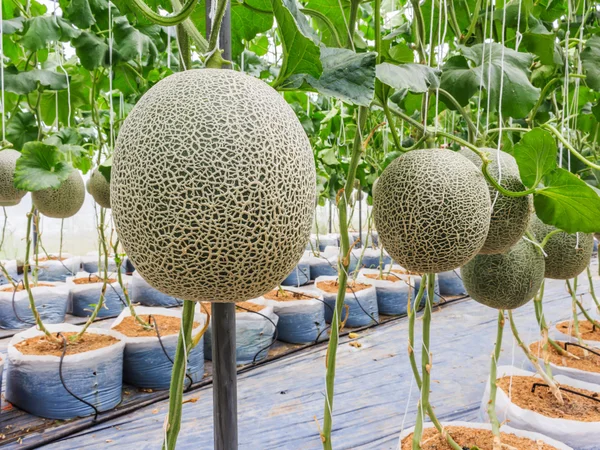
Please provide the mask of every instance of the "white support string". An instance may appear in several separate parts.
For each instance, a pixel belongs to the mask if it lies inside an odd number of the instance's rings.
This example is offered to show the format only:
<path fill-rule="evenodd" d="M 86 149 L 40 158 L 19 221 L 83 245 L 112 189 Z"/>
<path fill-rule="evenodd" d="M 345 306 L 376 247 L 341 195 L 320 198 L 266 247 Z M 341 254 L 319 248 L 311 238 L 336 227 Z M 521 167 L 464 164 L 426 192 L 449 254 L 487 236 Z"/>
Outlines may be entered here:
<path fill-rule="evenodd" d="M 110 126 L 109 133 L 109 144 L 111 151 L 114 147 L 114 129 L 113 101 L 113 90 L 112 69 L 113 57 L 112 59 L 113 45 L 113 31 L 112 8 L 109 2 L 108 13 L 108 24 L 109 64 L 109 71 L 108 75 L 109 81 L 109 91 L 108 95 L 109 107 L 109 122 Z"/>
<path fill-rule="evenodd" d="M 170 70 L 171 64 L 171 28 L 167 26 L 166 30 L 167 34 L 167 66 Z"/>

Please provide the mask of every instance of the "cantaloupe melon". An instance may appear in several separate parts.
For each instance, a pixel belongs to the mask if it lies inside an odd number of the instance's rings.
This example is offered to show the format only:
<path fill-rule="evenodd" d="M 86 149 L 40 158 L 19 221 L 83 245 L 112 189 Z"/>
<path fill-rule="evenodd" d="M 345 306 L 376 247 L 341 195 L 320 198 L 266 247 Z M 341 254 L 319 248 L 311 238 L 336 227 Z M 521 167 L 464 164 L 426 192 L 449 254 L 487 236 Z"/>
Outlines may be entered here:
<path fill-rule="evenodd" d="M 85 197 L 85 188 L 83 179 L 79 171 L 73 169 L 68 178 L 63 181 L 58 188 L 50 188 L 32 192 L 32 199 L 35 206 L 39 212 L 48 217 L 55 218 L 67 218 L 76 214 L 80 209 L 83 204 Z"/>
<path fill-rule="evenodd" d="M 86 184 L 87 191 L 94 199 L 99 205 L 105 208 L 110 208 L 110 187 L 109 183 L 103 175 L 96 169 L 92 173 L 89 179 Z"/>
<path fill-rule="evenodd" d="M 468 294 L 475 300 L 487 306 L 498 309 L 515 309 L 525 304 L 533 298 L 539 289 L 544 278 L 544 258 L 541 250 L 531 243 L 522 239 L 505 253 L 488 255 L 484 254 L 479 254 L 463 266 L 460 271 L 463 282 Z"/>
<path fill-rule="evenodd" d="M 574 278 L 584 271 L 589 264 L 593 250 L 594 242 L 593 234 L 579 233 L 569 234 L 561 231 L 551 236 L 544 247 L 547 256 L 545 259 L 545 278 L 566 280 Z M 530 226 L 530 230 L 538 241 L 542 241 L 549 233 L 557 229 L 554 226 L 545 224 L 535 215 L 533 215 Z"/>
<path fill-rule="evenodd" d="M 507 251 L 520 240 L 527 230 L 533 208 L 533 202 L 532 195 L 520 197 L 510 197 L 500 194 L 492 185 L 488 184 L 493 207 L 491 217 L 490 228 L 484 246 L 479 253 L 486 254 L 494 254 L 503 253 Z M 500 182 L 501 186 L 511 191 L 518 192 L 526 189 L 520 179 L 518 166 L 514 157 L 502 151 L 498 154 L 497 150 L 483 147 L 481 150 L 489 153 L 489 157 L 492 161 L 488 166 L 489 174 Z M 459 152 L 473 162 L 479 169 L 482 165 L 481 158 L 469 149 L 465 149 Z"/>
<path fill-rule="evenodd" d="M 26 194 L 27 191 L 16 189 L 14 186 L 14 174 L 17 160 L 21 155 L 19 151 L 10 149 L 0 150 L 0 206 L 12 206 L 17 205 Z"/>
<path fill-rule="evenodd" d="M 378 180 L 373 193 L 373 211 L 375 222 L 382 244 L 395 261 L 410 271 L 418 273 L 439 273 L 458 268 L 475 256 L 481 249 L 485 242 L 490 224 L 491 203 L 488 187 L 482 174 L 473 163 L 463 156 L 450 150 L 427 149 L 411 151 L 397 158 L 384 171 Z"/>
<path fill-rule="evenodd" d="M 176 298 L 195 301 L 236 302 L 258 297 L 273 288 L 285 278 L 297 264 L 309 239 L 316 197 L 316 174 L 312 149 L 300 122 L 282 96 L 264 82 L 244 74 L 228 70 L 202 69 L 177 73 L 159 82 L 146 93 L 129 114 L 120 131 L 113 158 L 111 177 L 111 204 L 117 231 L 125 250 L 142 277 L 153 287 Z"/>

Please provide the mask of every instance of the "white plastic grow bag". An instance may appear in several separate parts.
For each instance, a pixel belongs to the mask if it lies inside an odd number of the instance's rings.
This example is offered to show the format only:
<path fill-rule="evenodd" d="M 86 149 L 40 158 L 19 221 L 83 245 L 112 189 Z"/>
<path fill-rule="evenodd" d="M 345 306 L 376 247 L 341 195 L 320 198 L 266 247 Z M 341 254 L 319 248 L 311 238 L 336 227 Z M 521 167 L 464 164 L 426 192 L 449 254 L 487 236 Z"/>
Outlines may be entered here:
<path fill-rule="evenodd" d="M 74 397 L 66 390 L 60 379 L 59 373 L 60 357 L 48 355 L 24 355 L 14 346 L 23 340 L 42 335 L 42 332 L 33 327 L 14 336 L 9 343 L 5 398 L 14 405 L 34 415 L 46 418 L 63 420 L 94 414 L 93 408 Z M 110 410 L 121 402 L 124 341 L 119 340 L 110 346 L 82 353 L 64 356 L 62 367 L 62 375 L 67 388 L 74 394 L 97 408 L 99 412 Z M 69 324 L 46 325 L 51 333 L 63 332 L 79 332 L 81 327 Z M 110 335 L 120 340 L 120 335 L 110 330 L 89 328 L 86 333 Z"/>
<path fill-rule="evenodd" d="M 20 271 L 18 268 L 18 264 L 16 260 L 10 260 L 8 261 L 1 261 L 10 278 L 14 281 L 20 281 L 23 277 L 23 266 Z M 8 284 L 9 282 L 2 271 L 0 271 L 0 284 Z"/>
<path fill-rule="evenodd" d="M 600 386 L 600 373 L 596 372 L 591 372 L 569 367 L 562 366 L 556 365 L 550 362 L 550 365 L 553 375 L 560 375 L 576 380 L 584 381 L 585 382 L 595 384 Z M 541 367 L 544 367 L 544 362 L 543 357 L 537 357 Z M 529 362 L 529 368 L 533 371 L 535 370 L 532 364 Z M 559 342 L 565 342 L 563 341 L 556 341 Z"/>
<path fill-rule="evenodd" d="M 554 326 L 552 326 L 551 331 L 551 336 L 557 340 L 563 340 L 569 342 L 573 342 L 577 343 L 579 342 L 577 338 L 564 333 L 558 329 Z M 582 339 L 583 343 L 588 346 L 594 348 L 600 348 L 600 341 L 588 340 Z M 581 317 L 580 320 L 584 320 Z"/>
<path fill-rule="evenodd" d="M 11 284 L 0 285 L 0 328 L 7 329 L 19 329 L 28 328 L 36 324 L 33 316 L 33 312 L 30 307 L 29 298 L 26 288 L 15 293 Z M 69 286 L 61 282 L 43 282 L 43 284 L 49 284 L 54 287 L 40 285 L 31 287 L 34 302 L 43 322 L 49 324 L 55 324 L 64 322 L 65 316 L 67 310 L 69 294 Z M 10 291 L 1 291 L 5 288 L 10 288 Z"/>
<path fill-rule="evenodd" d="M 340 321 L 346 320 L 346 326 L 351 327 L 360 327 L 370 325 L 379 321 L 379 317 L 376 291 L 375 287 L 371 285 L 370 287 L 359 291 L 346 293 L 344 303 L 349 306 L 347 317 L 345 308 L 342 309 L 342 317 L 340 317 Z M 315 286 L 322 295 L 326 305 L 325 310 L 325 318 L 327 322 L 331 322 L 336 301 L 337 293 L 329 293 L 320 289 L 318 285 L 321 282 L 333 280 L 337 280 L 338 276 L 322 276 L 315 279 Z"/>
<path fill-rule="evenodd" d="M 384 272 L 394 274 L 403 275 L 394 271 L 406 271 L 406 269 L 401 266 L 397 264 L 387 264 L 384 268 Z M 440 293 L 440 281 L 438 276 L 436 276 L 434 287 L 434 303 L 438 303 L 443 299 Z M 416 293 L 420 288 L 420 284 L 422 279 L 421 275 L 415 274 L 410 274 L 411 279 L 410 282 L 412 287 L 414 288 Z M 427 287 L 425 287 L 424 294 L 423 305 L 427 294 Z"/>
<path fill-rule="evenodd" d="M 236 360 L 238 365 L 247 364 L 261 360 L 267 357 L 269 347 L 273 342 L 274 335 L 278 321 L 278 317 L 274 312 L 272 306 L 267 306 L 257 313 L 253 312 L 236 312 Z M 205 335 L 204 346 L 205 359 L 212 360 L 212 342 L 211 344 L 212 330 L 210 323 Z"/>
<path fill-rule="evenodd" d="M 95 273 L 99 271 L 99 263 L 102 268 L 102 271 L 104 271 L 104 256 L 100 257 L 97 252 L 91 252 L 86 255 L 81 257 L 82 271 L 90 273 Z M 109 256 L 108 261 L 108 272 L 116 272 L 117 266 L 114 258 Z M 121 270 L 124 271 L 124 264 L 121 265 Z"/>
<path fill-rule="evenodd" d="M 48 281 L 52 282 L 57 281 L 64 282 L 68 277 L 72 276 L 81 270 L 81 266 L 82 262 L 81 257 L 72 255 L 64 253 L 60 256 L 67 259 L 61 260 L 53 260 L 39 261 L 38 266 L 38 281 Z M 35 262 L 33 258 L 30 262 L 30 270 L 34 270 Z M 59 253 L 52 253 L 48 255 L 58 257 Z M 40 255 L 41 258 L 44 255 Z"/>
<path fill-rule="evenodd" d="M 274 312 L 278 318 L 277 326 L 278 336 L 278 340 L 291 343 L 298 344 L 310 343 L 326 338 L 328 334 L 324 331 L 327 328 L 324 309 L 330 307 L 325 305 L 322 297 L 314 292 L 307 292 L 300 289 L 287 288 L 287 290 L 318 298 L 311 300 L 303 300 L 281 301 L 267 299 L 260 297 L 251 302 L 272 307 Z"/>
<path fill-rule="evenodd" d="M 284 286 L 294 286 L 298 287 L 310 283 L 310 257 L 304 254 L 296 266 L 292 271 L 281 283 Z"/>
<path fill-rule="evenodd" d="M 140 388 L 155 389 L 169 389 L 172 370 L 176 352 L 179 333 L 161 336 L 160 343 L 157 337 L 129 337 L 113 330 L 119 334 L 125 345 L 123 364 L 123 378 L 124 382 Z M 204 374 L 204 342 L 202 337 L 198 345 L 189 352 L 186 375 L 194 383 L 202 379 Z M 153 324 L 149 319 L 149 315 L 177 317 L 181 320 L 181 310 L 139 306 L 134 308 L 138 315 L 145 321 Z M 200 324 L 192 330 L 193 337 L 202 329 L 206 320 L 206 315 L 196 313 L 194 321 Z M 132 316 L 128 307 L 117 318 L 110 328 L 113 329 L 127 317 Z M 184 385 L 188 386 L 190 381 L 186 381 Z"/>
<path fill-rule="evenodd" d="M 357 267 L 361 269 L 365 268 L 368 269 L 373 269 L 383 267 L 391 262 L 391 257 L 386 252 L 379 249 L 368 248 L 366 249 L 359 248 L 357 249 L 353 249 L 351 253 L 351 270 L 354 271 Z"/>
<path fill-rule="evenodd" d="M 513 403 L 502 389 L 497 389 L 496 412 L 500 422 L 509 421 L 512 427 L 523 430 L 538 432 L 561 441 L 577 450 L 596 450 L 600 448 L 600 422 L 586 422 L 557 418 L 551 418 L 530 410 L 526 410 Z M 556 374 L 555 379 L 560 385 L 584 389 L 594 392 L 600 392 L 600 386 Z M 507 376 L 534 376 L 541 379 L 538 374 L 510 366 L 499 366 L 497 370 L 497 379 Z M 489 378 L 481 404 L 480 413 L 482 418 L 487 421 L 487 406 L 489 398 Z"/>
<path fill-rule="evenodd" d="M 332 276 L 337 274 L 337 256 L 331 256 L 327 257 L 323 253 L 319 256 L 316 256 L 311 253 L 307 258 L 308 263 L 310 268 L 310 280 L 314 280 L 319 277 L 324 276 Z"/>
<path fill-rule="evenodd" d="M 182 301 L 161 292 L 151 286 L 143 278 L 137 271 L 132 273 L 129 289 L 130 298 L 133 303 L 138 303 L 144 306 L 151 307 L 169 307 L 182 305 Z"/>
<path fill-rule="evenodd" d="M 331 246 L 335 247 L 339 246 L 339 239 L 340 237 L 338 233 L 332 233 L 330 234 L 322 234 L 324 235 L 319 234 L 317 238 L 318 244 L 318 250 L 324 251 L 326 247 Z"/>
<path fill-rule="evenodd" d="M 414 287 L 415 284 L 412 275 L 391 274 L 398 279 L 395 281 L 390 281 L 383 279 L 376 279 L 367 277 L 366 275 L 375 275 L 380 276 L 380 269 L 361 269 L 357 277 L 357 281 L 374 286 L 376 291 L 379 314 L 392 315 L 399 315 L 407 313 L 408 303 L 409 298 L 414 299 L 419 289 Z M 420 283 L 420 276 L 418 281 Z"/>
<path fill-rule="evenodd" d="M 443 296 L 451 296 L 466 295 L 466 290 L 462 280 L 457 271 L 450 271 L 444 272 L 437 274 L 437 281 L 439 288 L 439 294 Z"/>
<path fill-rule="evenodd" d="M 99 302 L 104 281 L 86 284 L 75 284 L 72 280 L 81 279 L 87 279 L 91 276 L 101 276 L 96 273 L 92 274 L 85 272 L 79 272 L 73 277 L 69 277 L 66 282 L 70 284 L 69 291 L 68 313 L 80 317 L 87 317 L 91 315 L 95 305 Z M 126 301 L 124 297 L 123 291 L 118 281 L 116 273 L 109 273 L 107 278 L 116 280 L 112 283 L 108 283 L 104 296 L 104 306 L 99 310 L 98 317 L 114 317 L 120 314 L 122 310 L 126 307 Z M 122 275 L 123 283 L 127 288 L 131 277 Z"/>
<path fill-rule="evenodd" d="M 514 428 L 504 424 L 500 429 L 500 432 L 512 434 L 519 437 L 528 438 L 534 441 L 541 441 L 548 445 L 552 446 L 559 450 L 575 450 L 567 445 L 538 432 L 528 431 Z M 491 430 L 491 424 L 485 423 L 474 423 L 462 421 L 454 421 L 450 422 L 442 422 L 443 427 L 455 426 L 458 427 L 465 427 L 475 429 Z M 411 427 L 402 431 L 399 438 L 401 442 L 414 431 L 414 427 Z M 433 428 L 434 426 L 431 422 L 423 423 L 423 429 Z"/>

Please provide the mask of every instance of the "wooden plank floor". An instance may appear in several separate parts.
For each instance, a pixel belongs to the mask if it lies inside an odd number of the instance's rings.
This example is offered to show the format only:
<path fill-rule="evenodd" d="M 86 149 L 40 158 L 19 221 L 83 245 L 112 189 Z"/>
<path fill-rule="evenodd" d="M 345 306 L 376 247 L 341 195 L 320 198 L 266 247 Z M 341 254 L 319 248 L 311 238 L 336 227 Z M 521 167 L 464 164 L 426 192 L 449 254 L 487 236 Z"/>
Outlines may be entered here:
<path fill-rule="evenodd" d="M 397 320 L 360 332 L 361 349 L 350 346 L 348 337 L 342 338 L 339 351 L 334 412 L 334 449 L 396 449 L 399 430 L 414 423 L 417 395 L 406 356 L 407 320 Z M 255 368 L 239 376 L 239 402 L 240 448 L 249 450 L 286 449 L 317 449 L 321 447 L 315 417 L 321 421 L 324 401 L 325 345 L 320 344 Z M 466 300 L 435 311 L 432 324 L 432 348 L 434 364 L 432 375 L 432 401 L 441 420 L 478 420 L 480 403 L 489 371 L 489 359 L 495 339 L 497 313 L 471 300 Z M 163 435 L 162 426 L 168 405 L 166 399 L 47 445 L 43 449 L 160 449 Z M 177 449 L 212 449 L 212 390 L 209 385 L 185 396 L 183 411 L 184 419 Z M 570 317 L 570 300 L 562 281 L 547 281 L 545 304 L 546 317 L 553 323 Z M 514 312 L 524 340 L 532 340 L 539 336 L 531 303 Z M 524 359 L 507 326 L 501 363 L 523 365 Z M 22 448 L 42 437 L 34 433 L 20 445 L 11 445 L 6 448 Z M 580 292 L 586 293 L 587 282 L 582 277 Z M 591 300 L 587 294 L 582 296 L 587 307 L 591 307 Z M 600 293 L 600 280 L 596 276 L 595 286 Z"/>

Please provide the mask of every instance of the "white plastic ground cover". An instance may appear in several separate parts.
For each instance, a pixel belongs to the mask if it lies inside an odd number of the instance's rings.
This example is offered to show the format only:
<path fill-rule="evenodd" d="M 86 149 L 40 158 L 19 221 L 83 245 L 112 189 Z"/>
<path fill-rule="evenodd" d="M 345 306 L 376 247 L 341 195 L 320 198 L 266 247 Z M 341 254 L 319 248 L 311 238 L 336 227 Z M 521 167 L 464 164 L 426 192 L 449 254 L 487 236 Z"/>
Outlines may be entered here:
<path fill-rule="evenodd" d="M 240 312 L 236 313 L 236 360 L 238 365 L 247 364 L 260 361 L 268 356 L 268 348 L 272 344 L 275 331 L 278 321 L 278 316 L 275 314 L 272 306 L 267 306 L 257 313 L 253 312 Z M 210 323 L 205 336 L 204 345 L 205 359 L 212 360 L 211 326 Z"/>
<path fill-rule="evenodd" d="M 600 422 L 585 422 L 556 418 L 551 418 L 530 410 L 526 410 L 513 403 L 502 389 L 497 389 L 496 412 L 501 423 L 508 421 L 513 428 L 538 432 L 561 441 L 577 450 L 600 450 Z M 600 386 L 560 375 L 556 375 L 555 380 L 564 387 L 574 387 L 600 393 Z M 497 379 L 507 376 L 534 376 L 541 379 L 537 374 L 511 366 L 499 366 L 497 370 L 498 375 Z M 489 380 L 479 409 L 482 418 L 487 417 L 486 409 L 489 398 Z"/>
<path fill-rule="evenodd" d="M 528 438 L 536 442 L 541 441 L 548 445 L 552 446 L 559 450 L 574 450 L 574 449 L 559 441 L 538 432 L 528 431 L 514 428 L 504 424 L 500 429 L 501 432 L 515 435 L 519 437 Z M 452 426 L 459 427 L 467 427 L 472 429 L 491 430 L 491 425 L 487 423 L 473 423 L 462 421 L 453 421 L 451 422 L 442 422 L 442 427 L 448 427 Z M 399 438 L 401 442 L 414 431 L 414 427 L 411 427 L 402 431 Z M 430 422 L 428 422 L 423 425 L 424 430 L 435 426 Z"/>
<path fill-rule="evenodd" d="M 129 290 L 130 298 L 133 303 L 138 303 L 144 306 L 153 307 L 169 307 L 182 305 L 182 301 L 161 292 L 149 285 L 136 270 L 132 275 Z"/>
<path fill-rule="evenodd" d="M 12 337 L 8 347 L 5 399 L 14 405 L 34 415 L 46 418 L 63 420 L 95 414 L 93 408 L 69 394 L 61 382 L 59 374 L 60 357 L 48 355 L 24 355 L 15 348 L 16 344 L 26 339 L 42 335 L 42 332 L 33 327 Z M 89 328 L 86 333 L 110 335 L 119 340 L 110 346 L 82 353 L 64 356 L 62 370 L 63 379 L 68 389 L 74 394 L 97 408 L 100 413 L 114 408 L 121 402 L 124 341 L 120 341 L 120 335 L 110 330 Z M 58 332 L 79 332 L 81 327 L 69 324 L 47 325 L 48 330 L 54 334 Z"/>
<path fill-rule="evenodd" d="M 346 320 L 346 326 L 351 327 L 360 327 L 374 324 L 379 321 L 379 315 L 376 290 L 372 284 L 370 287 L 353 293 L 346 293 L 344 302 L 349 308 L 347 318 L 344 307 L 340 320 Z M 324 281 L 337 280 L 337 276 L 324 276 L 316 278 L 315 282 L 316 287 L 322 295 L 325 303 L 325 318 L 327 322 L 331 322 L 336 301 L 337 293 L 329 293 L 319 289 L 319 283 Z"/>
<path fill-rule="evenodd" d="M 311 343 L 327 338 L 326 327 L 325 314 L 324 310 L 329 307 L 324 304 L 322 296 L 296 288 L 286 288 L 286 290 L 297 292 L 316 298 L 312 300 L 302 300 L 284 301 L 270 300 L 262 297 L 252 300 L 252 302 L 272 307 L 279 320 L 277 321 L 278 340 L 290 343 L 299 344 Z"/>
<path fill-rule="evenodd" d="M 95 305 L 99 302 L 104 281 L 86 284 L 74 284 L 73 280 L 82 278 L 87 279 L 91 276 L 101 276 L 97 273 L 78 272 L 74 277 L 68 277 L 66 282 L 70 284 L 69 290 L 68 313 L 78 317 L 87 317 L 91 315 Z M 104 296 L 104 305 L 98 313 L 98 317 L 114 317 L 120 314 L 126 305 L 126 301 L 124 297 L 123 291 L 117 279 L 118 274 L 109 272 L 108 277 L 116 281 L 108 284 Z M 127 287 L 130 282 L 131 277 L 122 274 L 123 284 Z"/>
<path fill-rule="evenodd" d="M 140 388 L 153 389 L 169 389 L 172 369 L 176 351 L 179 333 L 161 336 L 161 343 L 157 337 L 129 337 L 119 333 L 125 344 L 125 348 L 123 364 L 123 378 L 124 382 Z M 204 369 L 204 342 L 202 337 L 198 345 L 188 354 L 187 373 L 188 377 L 184 385 L 188 386 L 190 377 L 194 383 L 203 379 Z M 181 319 L 181 310 L 152 307 L 136 306 L 135 310 L 139 317 L 153 326 L 150 316 L 169 316 Z M 194 337 L 203 327 L 206 320 L 206 314 L 195 313 L 195 320 L 199 325 L 192 330 Z M 131 311 L 127 308 L 116 318 L 111 327 L 112 330 L 127 317 L 131 316 Z"/>
<path fill-rule="evenodd" d="M 333 256 L 326 256 L 322 252 L 320 256 L 316 256 L 311 252 L 306 256 L 310 269 L 310 280 L 314 280 L 321 276 L 332 276 L 337 274 L 337 254 Z"/>
<path fill-rule="evenodd" d="M 74 256 L 67 253 L 62 253 L 61 257 L 67 259 L 61 260 L 54 260 L 50 259 L 45 261 L 39 261 L 38 266 L 38 281 L 48 281 L 52 282 L 57 281 L 64 282 L 68 277 L 72 276 L 81 270 L 82 259 L 78 256 Z M 32 270 L 35 264 L 35 260 L 31 259 L 30 263 Z M 52 253 L 48 255 L 58 257 L 59 253 Z M 46 255 L 40 255 L 40 258 L 44 256 Z"/>
<path fill-rule="evenodd" d="M 409 298 L 414 299 L 417 292 L 412 286 L 412 276 L 408 275 L 393 274 L 398 279 L 395 281 L 390 281 L 383 279 L 376 279 L 365 276 L 368 275 L 378 275 L 381 273 L 379 269 L 361 269 L 358 274 L 357 281 L 375 286 L 376 291 L 379 314 L 392 315 L 399 315 L 407 313 L 408 303 Z"/>
<path fill-rule="evenodd" d="M 29 297 L 26 289 L 16 292 L 11 284 L 0 285 L 0 328 L 7 329 L 21 329 L 28 328 L 35 324 L 33 313 L 30 307 Z M 69 285 L 61 282 L 42 282 L 53 286 L 32 286 L 31 289 L 35 304 L 41 318 L 44 323 L 55 324 L 64 322 L 65 316 L 67 310 L 69 294 Z M 5 292 L 4 289 L 10 289 Z"/>
<path fill-rule="evenodd" d="M 591 372 L 569 367 L 560 366 L 550 363 L 551 370 L 553 375 L 560 375 L 568 377 L 576 380 L 580 380 L 589 383 L 600 385 L 600 373 L 596 372 Z M 543 357 L 539 357 L 538 360 L 541 367 L 544 367 L 544 362 Z M 533 365 L 529 362 L 529 369 L 533 371 L 534 369 Z M 556 341 L 559 342 L 566 342 L 564 341 Z"/>
<path fill-rule="evenodd" d="M 281 283 L 284 286 L 293 286 L 297 287 L 310 283 L 310 256 L 304 254 L 296 266 L 292 271 Z"/>
<path fill-rule="evenodd" d="M 458 271 L 449 271 L 443 272 L 437 275 L 439 290 L 440 295 L 445 296 L 451 296 L 466 295 L 466 290 L 462 280 L 459 275 Z"/>
<path fill-rule="evenodd" d="M 103 265 L 104 263 L 104 257 L 102 257 L 100 261 L 98 260 L 100 259 L 97 252 L 91 252 L 81 257 L 82 270 L 89 273 L 94 273 L 99 271 L 99 262 Z M 116 263 L 113 257 L 108 257 L 108 272 L 116 272 Z M 122 263 L 121 269 L 124 270 L 124 266 Z"/>

